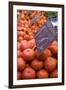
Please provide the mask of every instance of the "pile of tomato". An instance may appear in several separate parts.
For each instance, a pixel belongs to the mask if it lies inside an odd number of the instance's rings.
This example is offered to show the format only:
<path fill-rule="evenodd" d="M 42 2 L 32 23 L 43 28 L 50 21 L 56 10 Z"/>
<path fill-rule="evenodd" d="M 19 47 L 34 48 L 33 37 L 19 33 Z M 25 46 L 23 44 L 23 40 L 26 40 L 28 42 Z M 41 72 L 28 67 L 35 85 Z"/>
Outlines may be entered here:
<path fill-rule="evenodd" d="M 18 11 L 19 17 L 18 15 L 17 28 L 17 78 L 18 80 L 27 79 L 39 79 L 44 78 L 42 79 L 47 78 L 57 78 L 58 76 L 58 62 L 57 58 L 58 60 L 57 54 L 58 56 L 58 45 L 57 41 L 53 41 L 50 46 L 49 46 L 45 49 L 41 55 L 39 55 L 38 50 L 37 50 L 34 36 L 35 34 L 44 23 L 46 23 L 47 19 L 45 16 L 45 12 L 43 11 L 35 11 L 21 10 L 23 11 Z M 32 22 L 33 18 L 36 17 L 36 16 L 40 17 L 33 23 Z"/>

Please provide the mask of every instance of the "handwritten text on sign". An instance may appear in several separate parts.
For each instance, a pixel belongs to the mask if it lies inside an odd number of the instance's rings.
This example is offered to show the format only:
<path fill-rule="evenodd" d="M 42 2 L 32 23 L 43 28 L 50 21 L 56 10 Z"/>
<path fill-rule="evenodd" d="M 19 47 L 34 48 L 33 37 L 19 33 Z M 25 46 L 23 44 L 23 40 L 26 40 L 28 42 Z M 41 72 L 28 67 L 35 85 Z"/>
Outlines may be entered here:
<path fill-rule="evenodd" d="M 55 35 L 56 37 L 56 34 L 54 30 L 54 28 L 51 22 L 49 21 L 47 21 L 47 23 L 41 27 L 39 31 L 35 34 L 35 39 L 38 52 L 40 53 L 44 51 L 44 49 L 45 49 L 56 39 Z"/>

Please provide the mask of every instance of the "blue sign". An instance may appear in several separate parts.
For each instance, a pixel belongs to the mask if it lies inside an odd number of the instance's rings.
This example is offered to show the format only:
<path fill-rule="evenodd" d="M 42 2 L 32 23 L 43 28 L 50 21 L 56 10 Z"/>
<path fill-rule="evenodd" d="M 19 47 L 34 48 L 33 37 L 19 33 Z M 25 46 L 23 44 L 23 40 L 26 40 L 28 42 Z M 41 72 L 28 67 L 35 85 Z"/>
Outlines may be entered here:
<path fill-rule="evenodd" d="M 46 49 L 55 39 L 56 41 L 56 33 L 52 24 L 50 21 L 46 21 L 48 22 L 42 26 L 35 35 L 35 39 L 38 52 L 41 53 L 45 50 L 43 49 Z"/>

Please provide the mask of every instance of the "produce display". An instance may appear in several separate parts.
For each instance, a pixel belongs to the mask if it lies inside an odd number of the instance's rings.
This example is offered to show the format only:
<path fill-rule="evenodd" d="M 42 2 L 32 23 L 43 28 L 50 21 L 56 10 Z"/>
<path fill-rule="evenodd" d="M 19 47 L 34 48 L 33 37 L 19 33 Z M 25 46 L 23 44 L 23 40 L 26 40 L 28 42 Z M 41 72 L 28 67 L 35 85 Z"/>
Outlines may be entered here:
<path fill-rule="evenodd" d="M 25 10 L 21 10 L 19 11 L 18 9 L 18 15 L 17 19 L 18 17 L 17 26 L 17 80 L 32 79 L 38 79 L 53 78 L 57 78 L 58 76 L 58 42 L 56 40 L 51 43 L 51 45 L 50 45 L 45 49 L 41 55 L 40 56 L 36 47 L 35 38 L 35 34 L 39 29 L 40 27 L 46 23 L 48 18 L 46 16 L 46 12 L 42 11 L 33 11 Z"/>

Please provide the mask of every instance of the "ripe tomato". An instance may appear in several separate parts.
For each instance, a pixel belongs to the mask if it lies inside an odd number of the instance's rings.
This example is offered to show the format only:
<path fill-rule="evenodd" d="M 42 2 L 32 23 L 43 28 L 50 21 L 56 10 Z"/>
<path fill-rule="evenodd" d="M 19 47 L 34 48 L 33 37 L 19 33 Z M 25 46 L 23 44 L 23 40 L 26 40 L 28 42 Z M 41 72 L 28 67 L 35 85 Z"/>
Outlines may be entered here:
<path fill-rule="evenodd" d="M 22 73 L 22 79 L 34 79 L 36 75 L 35 70 L 30 67 L 27 67 L 27 69 L 26 67 Z"/>
<path fill-rule="evenodd" d="M 42 56 L 43 60 L 47 59 L 47 58 L 52 56 L 52 54 L 50 50 L 49 49 L 45 49 L 43 52 Z"/>
<path fill-rule="evenodd" d="M 54 70 L 50 73 L 50 77 L 53 78 L 57 78 L 58 76 L 58 70 L 56 69 Z"/>
<path fill-rule="evenodd" d="M 20 80 L 21 78 L 21 72 L 17 72 L 17 80 Z"/>
<path fill-rule="evenodd" d="M 35 45 L 35 39 L 31 39 L 28 43 L 29 44 L 29 48 L 33 48 Z"/>
<path fill-rule="evenodd" d="M 41 69 L 41 70 L 37 72 L 37 76 L 39 79 L 44 78 L 48 78 L 49 74 L 48 73 L 45 69 Z"/>
<path fill-rule="evenodd" d="M 16 39 L 20 42 L 24 39 L 22 38 L 24 37 L 20 36 Z"/>
<path fill-rule="evenodd" d="M 23 51 L 23 55 L 22 55 L 25 60 L 30 61 L 34 59 L 35 55 L 34 50 L 30 49 L 26 49 Z"/>
<path fill-rule="evenodd" d="M 29 48 L 28 41 L 24 40 L 22 40 L 21 45 L 21 50 L 24 50 Z"/>
<path fill-rule="evenodd" d="M 24 40 L 30 40 L 30 36 L 26 34 L 24 36 Z"/>
<path fill-rule="evenodd" d="M 58 46 L 54 45 L 51 45 L 49 48 L 53 55 L 57 55 L 58 51 Z"/>
<path fill-rule="evenodd" d="M 21 49 L 17 50 L 17 55 L 18 57 L 22 57 L 22 52 L 19 50 Z"/>
<path fill-rule="evenodd" d="M 20 49 L 21 43 L 19 42 L 17 42 L 17 49 Z"/>
<path fill-rule="evenodd" d="M 36 59 L 31 62 L 31 66 L 34 70 L 38 70 L 42 69 L 43 65 L 43 62 L 39 60 Z"/>
<path fill-rule="evenodd" d="M 20 71 L 24 70 L 25 66 L 26 68 L 26 62 L 22 59 L 24 58 L 18 57 L 17 61 L 17 65 L 18 71 Z"/>
<path fill-rule="evenodd" d="M 51 72 L 56 68 L 57 60 L 56 59 L 52 57 L 48 57 L 45 61 L 44 64 L 45 69 L 49 72 Z"/>

